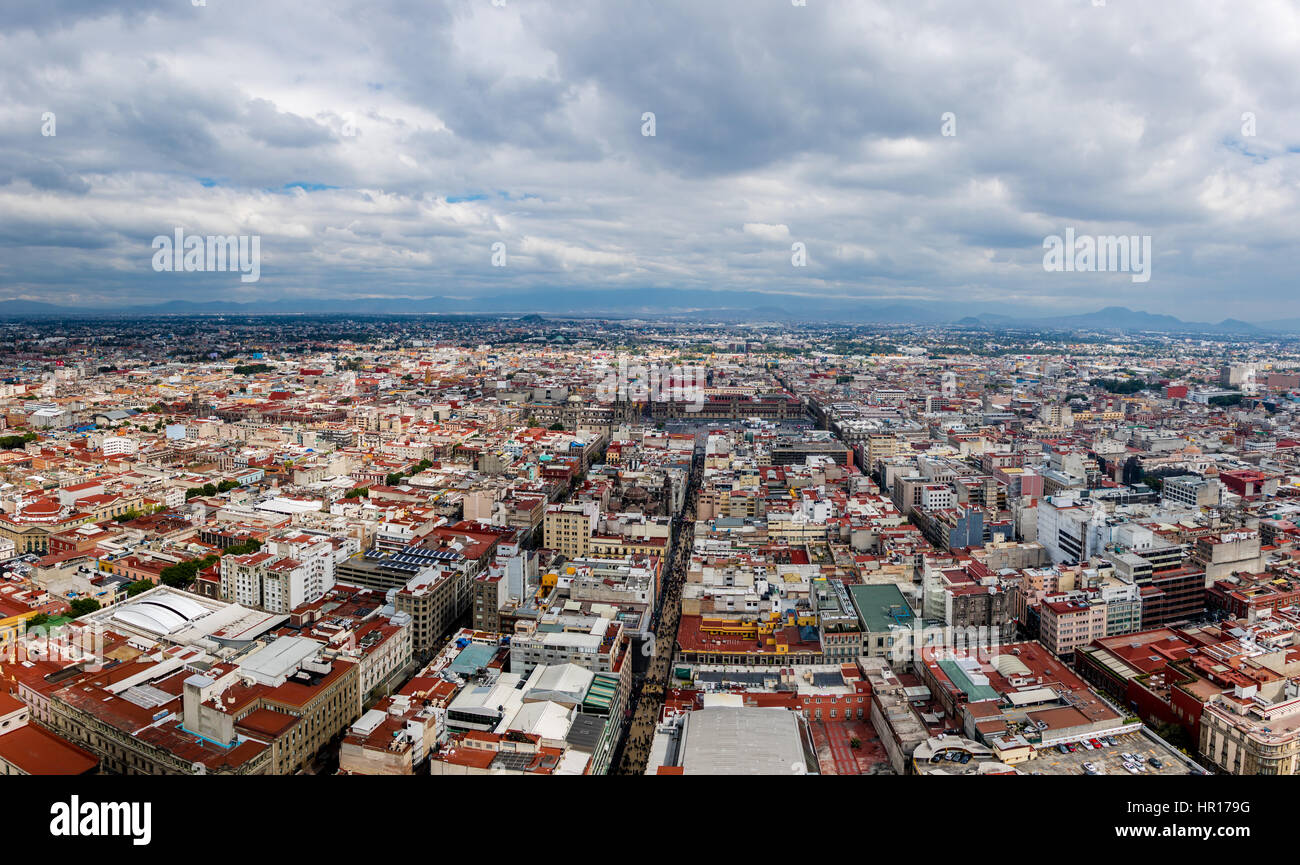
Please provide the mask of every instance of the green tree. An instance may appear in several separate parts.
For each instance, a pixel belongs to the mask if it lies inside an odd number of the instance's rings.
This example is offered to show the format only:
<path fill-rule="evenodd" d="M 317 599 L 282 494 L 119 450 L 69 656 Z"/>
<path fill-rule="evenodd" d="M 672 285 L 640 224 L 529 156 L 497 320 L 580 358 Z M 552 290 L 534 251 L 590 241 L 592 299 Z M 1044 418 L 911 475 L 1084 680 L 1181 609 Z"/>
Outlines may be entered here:
<path fill-rule="evenodd" d="M 188 588 L 195 580 L 199 571 L 207 567 L 218 560 L 218 556 L 210 555 L 200 559 L 189 560 L 165 567 L 160 573 L 160 579 L 167 586 L 180 589 Z"/>
<path fill-rule="evenodd" d="M 155 588 L 154 582 L 146 579 L 142 579 L 129 584 L 127 588 L 127 596 L 132 597 Z"/>
<path fill-rule="evenodd" d="M 1192 756 L 1196 744 L 1181 725 L 1169 723 L 1164 723 L 1156 726 L 1155 733 L 1179 750 Z"/>
<path fill-rule="evenodd" d="M 70 602 L 70 610 L 74 618 L 79 618 L 93 612 L 99 610 L 101 606 L 99 602 L 91 598 L 80 598 Z"/>
<path fill-rule="evenodd" d="M 167 586 L 182 589 L 186 588 L 193 582 L 196 571 L 184 567 L 183 564 L 172 565 L 162 569 L 160 573 L 160 581 Z"/>
<path fill-rule="evenodd" d="M 1094 386 L 1102 388 L 1111 393 L 1123 395 L 1132 394 L 1151 387 L 1150 383 L 1141 379 L 1129 379 L 1125 380 L 1110 378 L 1094 378 L 1089 382 Z"/>

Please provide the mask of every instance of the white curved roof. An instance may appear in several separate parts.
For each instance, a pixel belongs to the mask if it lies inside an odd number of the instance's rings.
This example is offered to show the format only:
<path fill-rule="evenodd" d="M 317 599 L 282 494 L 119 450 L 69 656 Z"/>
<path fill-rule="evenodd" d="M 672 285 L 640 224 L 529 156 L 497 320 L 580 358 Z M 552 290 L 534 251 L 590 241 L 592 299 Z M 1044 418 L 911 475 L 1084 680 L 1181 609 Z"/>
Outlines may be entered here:
<path fill-rule="evenodd" d="M 185 623 L 183 622 L 179 626 L 174 622 L 169 622 L 163 617 L 154 615 L 149 612 L 138 607 L 119 610 L 112 616 L 113 620 L 153 633 L 161 635 L 169 634 Z"/>
<path fill-rule="evenodd" d="M 179 594 L 167 593 L 156 593 L 142 599 L 124 604 L 113 614 L 112 619 L 158 634 L 170 634 L 187 626 L 195 620 L 210 612 L 207 608 Z"/>
<path fill-rule="evenodd" d="M 1001 654 L 991 659 L 991 663 L 1002 676 L 1008 678 L 1014 675 L 1019 676 L 1028 676 L 1031 671 L 1020 658 L 1010 654 Z"/>

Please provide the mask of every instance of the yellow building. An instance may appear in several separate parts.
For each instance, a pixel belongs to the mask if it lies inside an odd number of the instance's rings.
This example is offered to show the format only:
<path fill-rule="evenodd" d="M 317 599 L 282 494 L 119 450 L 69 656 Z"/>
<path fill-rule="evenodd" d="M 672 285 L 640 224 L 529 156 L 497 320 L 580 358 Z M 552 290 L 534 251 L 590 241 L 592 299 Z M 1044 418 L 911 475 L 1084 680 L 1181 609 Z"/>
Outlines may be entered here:
<path fill-rule="evenodd" d="M 27 628 L 27 622 L 39 614 L 38 610 L 29 610 L 29 611 L 4 618 L 0 618 L 0 664 L 9 657 L 11 647 L 14 642 L 22 638 Z"/>
<path fill-rule="evenodd" d="M 569 558 L 576 558 L 588 555 L 592 536 L 596 528 L 597 512 L 595 506 L 589 503 L 585 505 L 552 505 L 547 508 L 544 520 L 544 544 L 549 549 L 555 550 Z"/>

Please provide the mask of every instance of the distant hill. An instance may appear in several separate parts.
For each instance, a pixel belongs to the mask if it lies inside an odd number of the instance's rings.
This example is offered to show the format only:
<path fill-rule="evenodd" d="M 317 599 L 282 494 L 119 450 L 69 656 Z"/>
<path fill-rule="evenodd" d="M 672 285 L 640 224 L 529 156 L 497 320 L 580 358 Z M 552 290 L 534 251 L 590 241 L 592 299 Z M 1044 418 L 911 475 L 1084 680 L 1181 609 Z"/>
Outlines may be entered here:
<path fill-rule="evenodd" d="M 1265 330 L 1260 326 L 1234 319 L 1226 319 L 1220 323 L 1189 322 L 1167 314 L 1157 314 L 1116 306 L 1112 306 L 1090 313 L 1056 316 L 1011 318 L 1003 315 L 981 315 L 961 320 L 962 324 L 976 324 L 993 328 L 1024 327 L 1075 331 L 1082 330 L 1133 332 L 1140 331 L 1176 333 L 1232 334 L 1262 334 Z"/>
<path fill-rule="evenodd" d="M 665 318 L 703 318 L 721 321 L 925 325 L 1052 330 L 1228 334 L 1244 336 L 1300 332 L 1300 317 L 1257 324 L 1229 318 L 1217 323 L 1185 321 L 1174 316 L 1111 306 L 1093 312 L 1042 316 L 1013 312 L 1003 307 L 930 301 L 892 302 L 836 297 L 790 297 L 750 291 L 625 290 L 603 291 L 558 288 L 488 295 L 473 299 L 433 296 L 414 298 L 305 298 L 285 297 L 247 302 L 172 300 L 158 303 L 115 307 L 70 307 L 28 300 L 0 301 L 0 318 L 53 317 L 128 317 L 153 315 L 348 314 L 436 314 L 448 316 L 518 316 L 521 322 L 539 324 L 554 316 Z"/>

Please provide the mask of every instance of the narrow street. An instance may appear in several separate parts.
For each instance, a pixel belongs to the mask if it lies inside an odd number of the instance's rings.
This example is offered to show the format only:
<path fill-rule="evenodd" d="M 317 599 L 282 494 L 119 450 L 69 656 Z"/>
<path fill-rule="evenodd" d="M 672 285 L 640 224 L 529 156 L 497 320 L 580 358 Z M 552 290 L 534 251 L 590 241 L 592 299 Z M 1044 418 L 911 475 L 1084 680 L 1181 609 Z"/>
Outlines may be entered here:
<path fill-rule="evenodd" d="M 702 468 L 702 458 L 697 452 L 693 465 L 680 525 L 674 535 L 674 546 L 664 575 L 662 596 L 659 602 L 658 622 L 653 643 L 654 656 L 644 677 L 634 689 L 630 701 L 631 718 L 620 746 L 619 756 L 614 762 L 616 775 L 644 775 L 651 744 L 666 696 L 681 610 L 681 594 L 693 545 L 696 502 Z"/>

